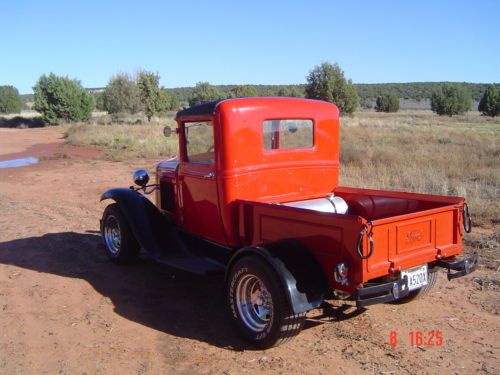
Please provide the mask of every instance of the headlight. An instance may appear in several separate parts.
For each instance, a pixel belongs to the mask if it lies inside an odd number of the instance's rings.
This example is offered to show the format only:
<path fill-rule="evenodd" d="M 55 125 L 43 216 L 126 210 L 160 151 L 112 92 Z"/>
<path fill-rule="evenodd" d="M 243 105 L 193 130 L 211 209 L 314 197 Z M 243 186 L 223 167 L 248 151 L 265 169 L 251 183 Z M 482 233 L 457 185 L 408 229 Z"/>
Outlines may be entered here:
<path fill-rule="evenodd" d="M 141 187 L 142 187 L 146 186 L 149 181 L 149 175 L 147 171 L 143 169 L 138 169 L 140 170 L 136 170 L 133 174 L 133 179 L 135 184 Z"/>

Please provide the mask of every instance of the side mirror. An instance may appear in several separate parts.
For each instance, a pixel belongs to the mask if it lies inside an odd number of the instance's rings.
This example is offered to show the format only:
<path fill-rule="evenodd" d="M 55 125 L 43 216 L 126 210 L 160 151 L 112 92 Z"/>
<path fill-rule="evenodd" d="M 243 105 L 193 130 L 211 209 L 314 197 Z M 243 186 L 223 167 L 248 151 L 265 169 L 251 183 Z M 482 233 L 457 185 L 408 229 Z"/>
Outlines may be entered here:
<path fill-rule="evenodd" d="M 150 178 L 148 173 L 147 171 L 143 169 L 138 169 L 140 170 L 136 170 L 133 174 L 133 179 L 135 184 L 141 187 L 145 187 L 149 181 Z"/>
<path fill-rule="evenodd" d="M 170 137 L 172 133 L 172 129 L 168 126 L 165 126 L 163 130 L 163 133 L 165 137 Z"/>

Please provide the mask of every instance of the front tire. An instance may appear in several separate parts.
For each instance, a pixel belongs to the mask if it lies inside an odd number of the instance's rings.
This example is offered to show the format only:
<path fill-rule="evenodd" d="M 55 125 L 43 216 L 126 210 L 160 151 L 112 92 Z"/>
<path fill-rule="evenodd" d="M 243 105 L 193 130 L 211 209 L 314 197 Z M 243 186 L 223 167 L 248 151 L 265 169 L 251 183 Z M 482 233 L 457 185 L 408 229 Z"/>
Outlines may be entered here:
<path fill-rule="evenodd" d="M 102 237 L 107 256 L 113 261 L 120 263 L 125 263 L 133 261 L 137 258 L 140 248 L 118 204 L 114 203 L 107 206 L 103 214 L 101 228 Z"/>
<path fill-rule="evenodd" d="M 302 330 L 305 319 L 305 313 L 295 314 L 285 294 L 282 284 L 273 268 L 264 260 L 256 256 L 247 256 L 237 261 L 230 271 L 227 287 L 227 298 L 232 317 L 245 338 L 258 347 L 267 348 L 281 344 L 296 336 Z"/>

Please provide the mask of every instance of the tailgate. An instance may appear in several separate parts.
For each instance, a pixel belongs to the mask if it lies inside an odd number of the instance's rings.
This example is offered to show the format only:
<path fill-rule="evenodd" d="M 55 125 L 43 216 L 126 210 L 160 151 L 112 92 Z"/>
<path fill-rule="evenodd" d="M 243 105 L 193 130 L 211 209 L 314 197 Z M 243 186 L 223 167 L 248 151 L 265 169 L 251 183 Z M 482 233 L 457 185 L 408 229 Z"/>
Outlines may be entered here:
<path fill-rule="evenodd" d="M 364 261 L 363 270 L 363 281 L 386 275 L 389 269 L 396 271 L 435 261 L 440 257 L 447 257 L 462 253 L 462 204 L 455 204 L 434 209 L 376 220 L 370 222 L 374 248 L 373 255 Z"/>

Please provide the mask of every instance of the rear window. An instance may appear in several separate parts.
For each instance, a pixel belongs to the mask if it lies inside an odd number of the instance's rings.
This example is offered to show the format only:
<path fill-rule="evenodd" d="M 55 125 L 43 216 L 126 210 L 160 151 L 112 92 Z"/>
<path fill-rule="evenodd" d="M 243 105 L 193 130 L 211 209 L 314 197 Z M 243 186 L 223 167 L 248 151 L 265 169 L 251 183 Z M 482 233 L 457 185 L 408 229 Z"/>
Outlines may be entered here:
<path fill-rule="evenodd" d="M 310 148 L 314 146 L 313 131 L 313 121 L 305 119 L 277 119 L 273 120 L 267 120 L 263 122 L 263 141 L 265 150 L 286 149 L 293 149 Z"/>

